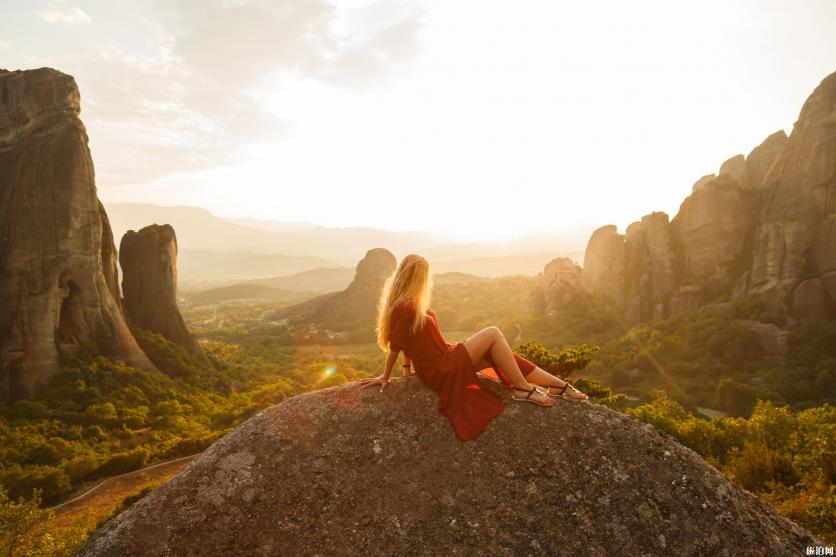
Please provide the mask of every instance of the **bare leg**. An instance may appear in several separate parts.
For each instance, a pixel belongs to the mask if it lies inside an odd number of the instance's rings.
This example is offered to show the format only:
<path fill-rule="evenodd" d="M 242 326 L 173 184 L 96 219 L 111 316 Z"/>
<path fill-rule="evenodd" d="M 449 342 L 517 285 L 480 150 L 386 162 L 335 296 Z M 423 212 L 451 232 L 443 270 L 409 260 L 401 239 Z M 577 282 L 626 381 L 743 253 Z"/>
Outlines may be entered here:
<path fill-rule="evenodd" d="M 492 326 L 481 330 L 463 342 L 474 365 L 481 361 L 485 355 L 489 354 L 494 362 L 505 371 L 514 386 L 527 390 L 534 388 L 523 375 L 514 357 L 510 346 L 498 327 Z M 550 406 L 555 401 L 545 394 L 538 391 L 531 394 L 531 398 Z"/>
<path fill-rule="evenodd" d="M 536 366 L 526 377 L 529 382 L 552 387 L 558 387 L 553 392 L 554 395 L 560 392 L 560 388 L 567 382 Z M 572 386 L 567 388 L 564 393 L 568 397 L 574 398 L 578 400 L 584 400 L 589 399 L 587 395 L 576 389 Z"/>
<path fill-rule="evenodd" d="M 568 397 L 580 400 L 584 400 L 588 399 L 588 395 L 578 390 L 574 386 L 568 387 L 564 392 L 560 389 L 566 382 L 537 366 L 524 377 L 530 383 L 551 387 L 557 387 L 553 390 L 549 389 L 552 394 L 564 394 Z M 482 369 L 492 367 L 496 365 L 484 358 L 475 364 L 477 368 Z"/>

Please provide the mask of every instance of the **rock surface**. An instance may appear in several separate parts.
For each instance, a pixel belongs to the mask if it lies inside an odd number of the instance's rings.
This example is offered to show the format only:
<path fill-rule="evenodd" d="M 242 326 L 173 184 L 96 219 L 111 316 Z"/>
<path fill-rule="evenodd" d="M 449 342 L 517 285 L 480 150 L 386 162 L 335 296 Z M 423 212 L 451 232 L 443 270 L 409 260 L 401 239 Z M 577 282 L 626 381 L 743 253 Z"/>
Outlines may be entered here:
<path fill-rule="evenodd" d="M 338 331 L 346 331 L 363 328 L 373 330 L 377 312 L 378 299 L 384 282 L 396 269 L 397 261 L 392 253 L 382 248 L 377 248 L 369 250 L 357 266 L 354 279 L 344 291 L 325 294 L 289 307 L 276 312 L 275 317 L 288 319 L 293 323 L 315 325 Z"/>
<path fill-rule="evenodd" d="M 681 245 L 684 269 L 688 276 L 697 279 L 704 279 L 717 274 L 726 275 L 728 265 L 737 259 L 742 254 L 746 240 L 754 219 L 755 197 L 727 175 L 722 175 L 691 195 L 681 205 L 679 211 L 673 221 L 674 233 Z"/>
<path fill-rule="evenodd" d="M 170 341 L 183 347 L 194 358 L 205 363 L 209 363 L 208 357 L 188 330 L 177 305 L 177 242 L 174 229 L 169 225 L 154 224 L 136 231 L 130 230 L 124 235 L 120 244 L 119 260 L 123 273 L 122 288 L 124 292 L 124 309 L 130 324 L 160 334 Z"/>
<path fill-rule="evenodd" d="M 750 291 L 783 301 L 804 277 L 807 263 L 812 263 L 814 276 L 823 279 L 832 300 L 836 292 L 836 264 L 836 237 L 831 232 L 830 224 L 836 216 L 836 72 L 824 80 L 807 100 L 788 140 L 765 185 L 763 204 L 756 232 L 754 258 L 750 280 Z M 809 253 L 815 246 L 815 253 L 810 262 Z"/>
<path fill-rule="evenodd" d="M 625 251 L 624 236 L 618 233 L 615 225 L 606 225 L 595 230 L 591 236 L 586 248 L 582 272 L 582 277 L 585 283 L 594 291 L 599 293 L 618 306 L 623 306 L 625 302 Z"/>
<path fill-rule="evenodd" d="M 764 323 L 756 321 L 740 319 L 733 322 L 753 334 L 766 354 L 782 358 L 787 356 L 788 352 L 789 333 L 773 323 Z"/>
<path fill-rule="evenodd" d="M 633 312 L 638 308 L 638 313 L 632 313 L 626 316 L 628 322 L 651 319 L 663 319 L 667 314 L 670 295 L 676 287 L 678 280 L 676 256 L 671 228 L 667 214 L 663 212 L 655 212 L 643 217 L 640 222 L 633 223 L 627 229 L 625 238 L 626 254 L 626 285 L 627 299 L 632 301 Z"/>
<path fill-rule="evenodd" d="M 741 186 L 746 187 L 748 184 L 748 176 L 745 155 L 739 154 L 723 162 L 719 171 L 719 176 L 726 176 Z"/>
<path fill-rule="evenodd" d="M 462 443 L 436 407 L 436 396 L 415 378 L 395 381 L 383 395 L 374 389 L 360 390 L 357 382 L 297 396 L 258 414 L 210 447 L 181 473 L 105 525 L 76 554 L 81 557 L 102 556 L 433 555 L 799 555 L 818 540 L 749 493 L 732 484 L 694 452 L 650 426 L 596 404 L 559 401 L 552 409 L 510 401 L 503 389 L 506 408 L 476 441 Z M 499 392 L 500 387 L 491 382 L 487 387 Z"/>
<path fill-rule="evenodd" d="M 581 268 L 570 259 L 562 256 L 553 260 L 546 264 L 538 282 L 544 294 L 545 309 L 549 312 L 555 312 L 559 310 L 577 296 L 582 295 L 583 287 L 581 276 Z"/>
<path fill-rule="evenodd" d="M 769 136 L 758 146 L 753 149 L 746 158 L 746 163 L 748 182 L 750 187 L 758 189 L 762 188 L 766 182 L 768 174 L 782 153 L 788 141 L 788 137 L 782 129 Z"/>
<path fill-rule="evenodd" d="M 9 400 L 32 397 L 44 389 L 60 369 L 58 345 L 92 344 L 102 354 L 145 369 L 155 369 L 129 331 L 120 308 L 115 262 L 116 251 L 105 211 L 97 198 L 93 166 L 84 125 L 79 118 L 81 97 L 72 77 L 45 67 L 34 71 L 0 71 L 0 399 Z"/>

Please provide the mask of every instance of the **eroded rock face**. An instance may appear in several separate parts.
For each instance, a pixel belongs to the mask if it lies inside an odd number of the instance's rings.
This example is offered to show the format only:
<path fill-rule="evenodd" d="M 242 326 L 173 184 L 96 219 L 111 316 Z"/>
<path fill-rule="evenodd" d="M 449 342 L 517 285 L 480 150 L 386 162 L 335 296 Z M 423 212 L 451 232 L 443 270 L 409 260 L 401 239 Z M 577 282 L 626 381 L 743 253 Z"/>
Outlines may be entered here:
<path fill-rule="evenodd" d="M 679 211 L 672 224 L 682 247 L 682 254 L 685 273 L 692 278 L 700 280 L 717 275 L 727 275 L 727 266 L 741 256 L 749 232 L 753 224 L 756 199 L 754 195 L 740 186 L 727 173 L 722 175 L 693 193 L 681 205 Z"/>
<path fill-rule="evenodd" d="M 594 291 L 604 295 L 619 307 L 623 306 L 625 302 L 625 245 L 624 236 L 618 233 L 615 225 L 606 225 L 595 230 L 589 240 L 585 254 L 582 275 L 584 282 Z"/>
<path fill-rule="evenodd" d="M 828 317 L 831 311 L 831 305 L 829 296 L 820 279 L 816 278 L 803 281 L 796 288 L 792 295 L 791 312 L 794 317 L 799 318 L 805 318 L 824 319 Z"/>
<path fill-rule="evenodd" d="M 161 225 L 154 224 L 137 231 L 130 230 L 124 235 L 120 244 L 119 260 L 123 273 L 124 306 L 126 315 L 131 325 L 161 334 L 170 341 L 183 347 L 194 358 L 205 363 L 209 362 L 207 356 L 188 330 L 177 306 L 177 243 L 174 228 L 167 224 Z"/>
<path fill-rule="evenodd" d="M 719 176 L 726 176 L 728 177 L 742 187 L 746 187 L 748 183 L 747 167 L 744 155 L 739 154 L 724 162 L 721 166 L 719 172 Z"/>
<path fill-rule="evenodd" d="M 625 239 L 626 259 L 626 288 L 628 304 L 625 313 L 625 318 L 628 323 L 651 319 L 662 319 L 667 316 L 669 296 L 677 286 L 677 265 L 672 233 L 667 214 L 660 212 L 655 212 L 643 217 L 641 221 L 633 223 L 627 228 Z"/>
<path fill-rule="evenodd" d="M 714 181 L 717 175 L 712 173 L 702 177 L 693 184 L 692 189 L 692 193 L 697 192 L 705 186 Z"/>
<path fill-rule="evenodd" d="M 169 555 L 562 555 L 757 555 L 794 556 L 821 542 L 749 493 L 737 487 L 695 453 L 652 427 L 596 404 L 561 402 L 549 409 L 510 401 L 507 391 L 500 392 L 507 407 L 475 442 L 461 442 L 437 409 L 437 397 L 415 378 L 394 382 L 383 395 L 354 383 L 297 396 L 261 412 L 218 441 L 174 478 L 104 525 L 77 554 L 81 557 L 120 555 L 146 556 Z M 492 382 L 484 386 L 498 392 L 502 389 Z"/>
<path fill-rule="evenodd" d="M 338 331 L 346 331 L 364 328 L 368 330 L 373 330 L 377 312 L 377 304 L 385 279 L 396 270 L 397 262 L 393 254 L 384 248 L 376 248 L 368 251 L 362 260 L 358 263 L 354 279 L 344 291 L 325 294 L 281 310 L 274 315 L 278 318 L 285 318 L 294 323 L 316 325 Z"/>
<path fill-rule="evenodd" d="M 757 228 L 750 287 L 752 293 L 784 301 L 801 281 L 808 255 L 814 245 L 816 253 L 812 259 L 815 276 L 822 279 L 827 286 L 832 285 L 836 258 L 836 241 L 830 226 L 836 212 L 836 96 L 836 73 L 826 78 L 807 100 L 780 157 L 770 172 L 766 181 L 763 204 Z M 830 297 L 834 295 L 834 288 L 829 287 Z"/>
<path fill-rule="evenodd" d="M 772 323 L 766 323 L 749 320 L 735 320 L 735 323 L 754 335 L 764 352 L 769 355 L 783 358 L 787 356 L 788 352 L 789 333 Z"/>
<path fill-rule="evenodd" d="M 771 135 L 758 146 L 753 149 L 746 158 L 746 171 L 750 187 L 758 189 L 762 188 L 766 182 L 767 176 L 775 163 L 783 152 L 789 138 L 783 130 L 779 130 Z"/>
<path fill-rule="evenodd" d="M 45 388 L 60 368 L 58 345 L 91 344 L 102 354 L 147 369 L 155 369 L 132 336 L 120 311 L 113 240 L 106 214 L 97 197 L 93 169 L 85 128 L 79 118 L 80 96 L 73 78 L 49 68 L 27 71 L 0 71 L 0 397 L 6 400 L 32 397 Z"/>
<path fill-rule="evenodd" d="M 558 311 L 578 295 L 582 295 L 583 289 L 581 278 L 581 268 L 570 259 L 565 257 L 555 259 L 546 264 L 539 281 L 545 298 L 544 302 L 546 310 L 552 312 Z"/>

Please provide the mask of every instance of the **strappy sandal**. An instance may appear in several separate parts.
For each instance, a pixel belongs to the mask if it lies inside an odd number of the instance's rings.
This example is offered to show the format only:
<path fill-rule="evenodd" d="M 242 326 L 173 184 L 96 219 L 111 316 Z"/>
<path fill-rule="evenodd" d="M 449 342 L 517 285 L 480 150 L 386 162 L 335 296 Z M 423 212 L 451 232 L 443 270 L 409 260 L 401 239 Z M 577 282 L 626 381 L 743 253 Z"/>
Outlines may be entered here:
<path fill-rule="evenodd" d="M 549 407 L 553 404 L 547 404 L 534 399 L 530 398 L 533 393 L 536 392 L 543 394 L 542 391 L 535 386 L 530 389 L 524 389 L 526 388 L 513 387 L 514 390 L 519 391 L 528 392 L 527 396 L 523 398 L 519 398 L 512 394 L 512 399 L 516 401 L 525 402 L 531 402 L 540 406 Z"/>
<path fill-rule="evenodd" d="M 554 398 L 562 398 L 571 402 L 579 403 L 588 400 L 588 395 L 584 398 L 566 396 L 566 389 L 569 388 L 579 393 L 584 394 L 567 381 L 565 381 L 563 386 L 550 386 L 545 393 Z M 556 394 L 552 393 L 550 389 L 559 389 L 560 392 Z"/>

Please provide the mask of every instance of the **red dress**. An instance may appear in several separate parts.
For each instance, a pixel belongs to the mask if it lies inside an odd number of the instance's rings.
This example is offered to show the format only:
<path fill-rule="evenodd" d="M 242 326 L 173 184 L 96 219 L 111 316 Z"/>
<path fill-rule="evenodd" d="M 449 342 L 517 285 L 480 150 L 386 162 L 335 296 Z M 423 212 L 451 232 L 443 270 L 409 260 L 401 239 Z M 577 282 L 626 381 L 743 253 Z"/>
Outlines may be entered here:
<path fill-rule="evenodd" d="M 475 439 L 483 432 L 490 420 L 502 413 L 505 405 L 499 396 L 484 387 L 478 377 L 477 372 L 496 377 L 509 389 L 514 387 L 507 376 L 493 361 L 488 353 L 484 357 L 492 366 L 481 370 L 471 362 L 470 356 L 464 344 L 459 342 L 453 344 L 446 342 L 440 330 L 433 310 L 428 308 L 424 328 L 413 334 L 410 329 L 415 313 L 414 304 L 409 300 L 403 300 L 393 309 L 389 343 L 391 350 L 402 351 L 412 361 L 416 374 L 422 381 L 439 395 L 438 411 L 448 417 L 457 435 L 464 441 Z M 513 354 L 523 375 L 527 375 L 537 366 L 521 356 Z"/>

